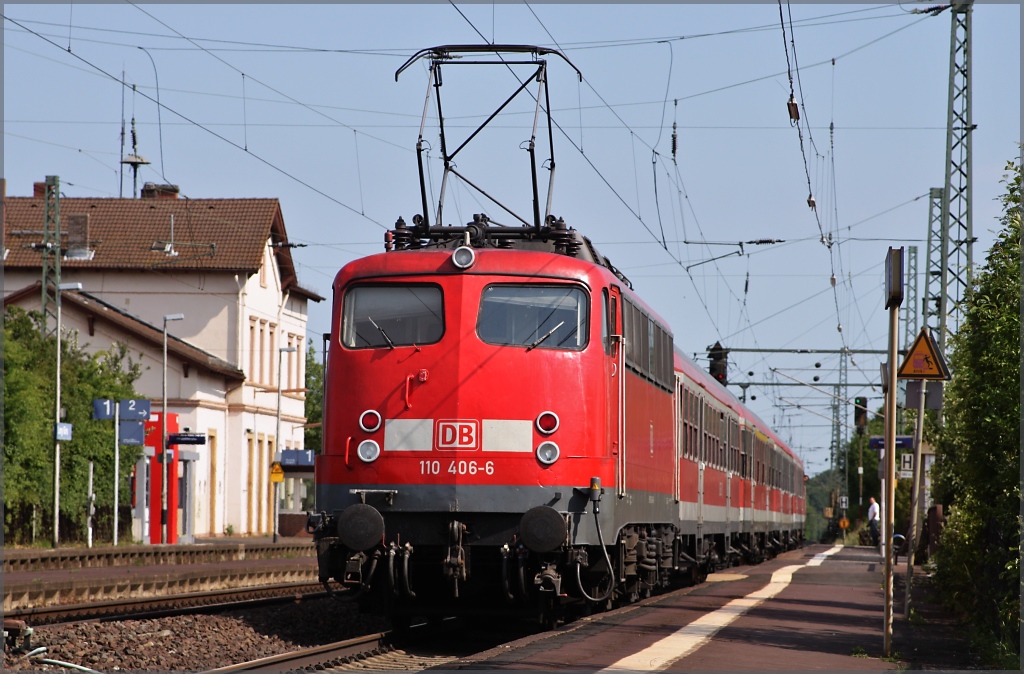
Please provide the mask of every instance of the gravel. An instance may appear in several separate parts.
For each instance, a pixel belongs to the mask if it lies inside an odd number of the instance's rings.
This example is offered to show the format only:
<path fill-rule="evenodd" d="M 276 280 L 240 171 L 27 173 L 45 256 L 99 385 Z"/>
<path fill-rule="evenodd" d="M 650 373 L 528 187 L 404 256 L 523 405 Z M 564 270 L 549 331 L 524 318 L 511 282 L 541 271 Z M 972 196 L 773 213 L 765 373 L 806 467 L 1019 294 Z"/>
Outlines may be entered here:
<path fill-rule="evenodd" d="M 327 599 L 309 601 L 213 614 L 185 615 L 154 619 L 95 622 L 48 626 L 36 629 L 32 639 L 33 648 L 45 646 L 48 652 L 38 657 L 66 662 L 101 671 L 132 670 L 164 671 L 205 670 L 385 630 L 388 626 L 384 618 L 360 615 L 356 606 Z M 4 652 L 4 670 L 60 670 L 59 666 L 40 663 L 21 654 Z"/>

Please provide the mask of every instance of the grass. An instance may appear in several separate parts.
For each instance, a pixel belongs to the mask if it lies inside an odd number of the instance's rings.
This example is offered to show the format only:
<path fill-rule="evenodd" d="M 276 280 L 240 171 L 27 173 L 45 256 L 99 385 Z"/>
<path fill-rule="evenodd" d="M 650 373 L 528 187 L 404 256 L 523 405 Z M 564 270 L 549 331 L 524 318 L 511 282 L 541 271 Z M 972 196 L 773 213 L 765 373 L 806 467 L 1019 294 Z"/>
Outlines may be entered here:
<path fill-rule="evenodd" d="M 916 627 L 921 626 L 927 624 L 928 621 L 923 618 L 914 608 L 911 608 L 910 613 L 908 620 L 910 625 Z"/>
<path fill-rule="evenodd" d="M 851 651 L 850 655 L 853 657 L 863 658 L 867 658 L 869 657 L 865 649 L 860 646 L 855 646 Z"/>

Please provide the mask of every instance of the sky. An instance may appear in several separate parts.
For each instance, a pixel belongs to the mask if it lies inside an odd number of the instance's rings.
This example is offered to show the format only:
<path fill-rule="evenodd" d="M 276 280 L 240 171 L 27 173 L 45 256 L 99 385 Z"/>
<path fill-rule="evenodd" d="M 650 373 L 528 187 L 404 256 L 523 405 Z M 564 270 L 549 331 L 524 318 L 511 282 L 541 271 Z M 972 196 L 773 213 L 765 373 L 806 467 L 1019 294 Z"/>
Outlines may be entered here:
<path fill-rule="evenodd" d="M 136 123 L 137 152 L 152 162 L 140 169 L 139 182 L 175 183 L 188 198 L 278 198 L 283 212 L 301 284 L 329 298 L 310 307 L 309 336 L 330 331 L 330 283 L 345 262 L 381 251 L 383 235 L 401 215 L 408 223 L 421 209 L 415 149 L 427 88 L 427 60 L 416 61 L 396 80 L 395 71 L 420 49 L 447 44 L 528 44 L 560 49 L 581 75 L 556 55 L 547 59 L 556 165 L 551 211 L 594 242 L 673 329 L 676 345 L 705 365 L 709 345 L 765 351 L 729 353 L 729 381 L 747 383 L 748 404 L 801 455 L 811 476 L 829 467 L 833 399 L 813 387 L 776 385 L 803 382 L 833 391 L 842 355 L 783 353 L 795 349 L 849 350 L 847 397 L 867 396 L 873 410 L 883 403 L 878 370 L 888 343 L 888 312 L 883 308 L 884 262 L 889 247 L 918 246 L 918 294 L 923 297 L 930 188 L 944 185 L 951 21 L 948 10 L 934 16 L 913 12 L 935 4 L 905 2 L 899 5 L 781 4 L 423 4 L 197 5 L 145 4 L 4 5 L 4 170 L 8 196 L 31 196 L 33 182 L 57 174 L 65 197 L 131 197 L 132 177 L 118 166 L 131 147 L 131 119 Z M 972 16 L 972 140 L 974 261 L 981 264 L 997 230 L 1004 166 L 1020 152 L 1020 5 L 978 4 Z M 528 153 L 534 103 L 520 97 L 457 157 L 458 171 L 518 214 L 531 213 Z M 442 91 L 449 147 L 461 141 L 518 87 L 523 67 L 447 66 Z M 478 212 L 509 225 L 515 221 L 504 211 L 455 180 L 445 196 L 444 224 L 465 224 Z M 436 198 L 441 174 L 436 108 L 431 107 L 425 134 L 431 195 Z M 547 135 L 537 133 L 542 195 L 551 177 Z M 800 109 L 800 122 L 792 125 L 786 104 L 792 94 Z M 844 408 L 843 422 L 852 425 L 852 407 Z"/>

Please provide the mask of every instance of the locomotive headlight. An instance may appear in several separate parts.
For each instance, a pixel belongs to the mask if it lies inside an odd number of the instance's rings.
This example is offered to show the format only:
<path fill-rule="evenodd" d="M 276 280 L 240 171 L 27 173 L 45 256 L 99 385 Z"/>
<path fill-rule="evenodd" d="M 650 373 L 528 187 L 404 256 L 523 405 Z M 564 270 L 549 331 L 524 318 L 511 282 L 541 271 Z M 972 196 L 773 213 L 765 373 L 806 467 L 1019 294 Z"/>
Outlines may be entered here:
<path fill-rule="evenodd" d="M 535 423 L 538 431 L 545 435 L 549 435 L 557 430 L 560 422 L 558 415 L 551 411 L 545 411 L 538 416 Z"/>
<path fill-rule="evenodd" d="M 557 444 L 551 441 L 544 441 L 537 446 L 536 453 L 537 458 L 543 465 L 550 465 L 557 461 L 560 455 L 560 450 Z"/>
<path fill-rule="evenodd" d="M 371 433 L 379 429 L 382 422 L 381 415 L 376 411 L 371 409 L 363 412 L 359 418 L 359 426 L 364 432 Z"/>
<path fill-rule="evenodd" d="M 475 261 L 475 252 L 472 247 L 464 246 L 460 246 L 454 250 L 451 258 L 454 265 L 460 269 L 467 269 L 473 265 Z"/>
<path fill-rule="evenodd" d="M 376 460 L 380 455 L 381 450 L 377 442 L 370 440 L 364 440 L 357 446 L 357 454 L 361 460 L 367 463 L 370 463 Z"/>

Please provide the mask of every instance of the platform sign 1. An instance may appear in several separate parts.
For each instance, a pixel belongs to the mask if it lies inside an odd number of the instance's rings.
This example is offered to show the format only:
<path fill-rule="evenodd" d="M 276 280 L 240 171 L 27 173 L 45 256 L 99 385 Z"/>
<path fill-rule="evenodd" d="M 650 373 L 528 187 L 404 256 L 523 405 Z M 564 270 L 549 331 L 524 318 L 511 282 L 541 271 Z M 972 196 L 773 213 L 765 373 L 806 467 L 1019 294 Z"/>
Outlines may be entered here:
<path fill-rule="evenodd" d="M 93 407 L 93 420 L 109 420 L 114 418 L 114 401 L 107 399 L 93 399 L 92 403 Z"/>
<path fill-rule="evenodd" d="M 141 399 L 121 399 L 119 405 L 119 414 L 121 420 L 134 420 L 143 421 L 148 420 L 150 416 L 151 404 L 149 400 Z"/>
<path fill-rule="evenodd" d="M 145 438 L 144 423 L 141 421 L 130 421 L 120 421 L 119 426 L 119 442 L 124 445 L 144 445 L 144 436 Z"/>

